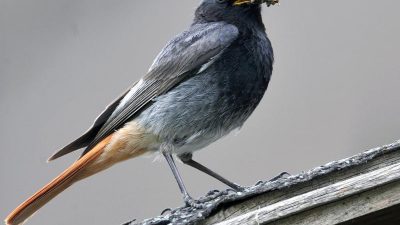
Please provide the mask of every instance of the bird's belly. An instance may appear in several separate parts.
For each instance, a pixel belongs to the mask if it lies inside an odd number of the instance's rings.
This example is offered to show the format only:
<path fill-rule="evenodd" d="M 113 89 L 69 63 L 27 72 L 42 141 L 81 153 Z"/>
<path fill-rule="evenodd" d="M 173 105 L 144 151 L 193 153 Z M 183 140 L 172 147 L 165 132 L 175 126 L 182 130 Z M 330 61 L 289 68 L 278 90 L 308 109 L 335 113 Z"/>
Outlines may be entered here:
<path fill-rule="evenodd" d="M 255 108 L 259 100 L 254 101 L 254 95 L 248 95 L 250 99 L 246 100 L 246 94 L 241 95 L 241 99 L 222 88 L 220 83 L 214 79 L 216 75 L 212 74 L 209 76 L 196 76 L 182 83 L 169 92 L 155 99 L 153 103 L 134 119 L 149 132 L 158 136 L 161 142 L 167 142 L 174 145 L 176 154 L 181 154 L 194 151 L 203 148 L 234 130 L 242 126 L 245 121 Z"/>
<path fill-rule="evenodd" d="M 223 119 L 223 116 L 211 113 L 207 110 L 198 109 L 202 106 L 195 107 L 197 110 L 185 108 L 184 106 L 178 106 L 174 109 L 161 109 L 155 106 L 156 109 L 150 109 L 135 120 L 149 132 L 159 137 L 160 144 L 164 142 L 174 145 L 174 153 L 178 155 L 195 151 L 201 149 L 218 140 L 243 124 L 244 120 L 239 119 L 227 118 Z"/>
<path fill-rule="evenodd" d="M 181 155 L 186 153 L 190 153 L 201 149 L 207 146 L 221 138 L 231 132 L 231 130 L 219 130 L 217 131 L 213 130 L 209 130 L 207 131 L 201 131 L 190 136 L 184 140 L 180 142 L 175 142 L 174 145 L 175 146 L 174 153 L 178 155 Z"/>

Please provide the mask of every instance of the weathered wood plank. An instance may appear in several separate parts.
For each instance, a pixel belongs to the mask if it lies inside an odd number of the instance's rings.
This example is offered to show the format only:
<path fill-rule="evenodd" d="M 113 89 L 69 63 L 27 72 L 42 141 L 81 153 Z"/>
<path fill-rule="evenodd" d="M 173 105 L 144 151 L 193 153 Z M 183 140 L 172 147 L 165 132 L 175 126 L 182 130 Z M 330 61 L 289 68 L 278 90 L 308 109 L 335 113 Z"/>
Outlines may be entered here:
<path fill-rule="evenodd" d="M 355 218 L 346 222 L 338 224 L 341 225 L 399 225 L 400 223 L 400 219 L 399 215 L 400 209 L 400 205 L 396 205 L 385 209 L 370 213 L 361 217 Z"/>
<path fill-rule="evenodd" d="M 283 217 L 289 216 L 318 206 L 342 199 L 343 198 L 363 192 L 375 187 L 381 186 L 394 181 L 400 180 L 400 162 L 374 171 L 339 182 L 333 184 L 301 195 L 296 196 L 291 198 L 259 209 L 220 223 L 220 225 L 242 225 L 263 224 L 271 222 Z M 333 222 L 325 224 L 338 224 Z"/>
<path fill-rule="evenodd" d="M 385 225 L 400 224 L 400 218 L 400 217 L 394 218 L 393 217 L 394 210 L 384 214 L 383 213 L 375 214 L 375 212 L 379 212 L 396 206 L 400 207 L 400 180 L 368 191 L 345 198 L 341 200 L 337 201 L 289 216 L 267 224 L 272 225 L 319 225 L 323 224 L 326 225 L 341 224 L 345 223 L 353 225 L 380 224 Z M 361 219 L 362 216 L 373 215 L 379 216 L 366 219 Z M 399 223 L 395 223 L 392 221 L 398 221 Z"/>
<path fill-rule="evenodd" d="M 376 149 L 373 149 L 355 156 L 335 162 L 331 162 L 321 168 L 328 171 L 322 174 L 324 175 L 313 177 L 307 181 L 293 184 L 284 188 L 280 188 L 263 193 L 252 198 L 247 198 L 243 201 L 234 204 L 222 206 L 218 211 L 198 223 L 202 225 L 214 224 L 237 217 L 246 213 L 254 211 L 258 209 L 287 199 L 293 197 L 298 196 L 303 194 L 353 177 L 376 170 L 380 168 L 398 163 L 400 163 L 400 151 L 386 151 L 379 155 L 374 154 L 380 150 Z M 305 172 L 304 175 L 299 175 L 300 177 L 307 177 L 307 174 L 314 174 L 314 171 L 320 170 L 321 166 L 309 171 Z M 370 155 L 373 154 L 374 156 L 368 156 L 369 160 L 364 160 L 366 155 Z M 340 169 L 329 171 L 329 169 L 336 167 Z M 388 145 L 393 147 L 398 145 Z M 354 163 L 356 162 L 363 162 L 361 163 Z"/>
<path fill-rule="evenodd" d="M 219 223 L 224 224 L 294 224 L 303 225 L 336 224 L 385 209 L 391 206 L 400 206 L 399 196 L 400 176 L 400 141 L 392 144 L 369 150 L 349 158 L 332 162 L 305 172 L 285 178 L 270 182 L 264 182 L 248 188 L 245 192 L 240 193 L 229 191 L 224 191 L 212 200 L 208 202 L 205 208 L 198 208 L 184 207 L 173 210 L 168 214 L 144 221 L 138 224 L 148 225 L 153 224 L 193 224 L 206 225 Z M 333 223 L 324 223 L 329 220 Z M 247 217 L 249 223 L 245 223 Z"/>

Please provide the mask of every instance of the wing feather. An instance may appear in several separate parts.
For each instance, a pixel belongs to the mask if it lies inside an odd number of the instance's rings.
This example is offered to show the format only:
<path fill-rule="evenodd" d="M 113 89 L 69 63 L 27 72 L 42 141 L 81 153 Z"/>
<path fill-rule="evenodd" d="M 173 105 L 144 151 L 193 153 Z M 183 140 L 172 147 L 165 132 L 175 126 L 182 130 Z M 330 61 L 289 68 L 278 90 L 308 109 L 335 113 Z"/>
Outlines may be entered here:
<path fill-rule="evenodd" d="M 119 106 L 101 128 L 91 144 L 87 148 L 83 155 L 100 141 L 119 128 L 156 97 L 163 94 L 182 81 L 196 74 L 204 64 L 211 62 L 215 56 L 217 56 L 235 40 L 239 34 L 238 29 L 233 25 L 222 22 L 216 22 L 212 23 L 200 24 L 193 25 L 186 31 L 168 43 L 156 58 L 151 66 L 147 75 L 143 77 L 140 87 L 135 87 L 134 93 L 127 93 L 128 99 L 123 99 L 124 104 Z"/>
<path fill-rule="evenodd" d="M 168 43 L 159 54 L 154 61 L 147 74 L 129 90 L 107 107 L 105 111 L 97 118 L 93 126 L 83 135 L 50 158 L 52 160 L 68 153 L 82 147 L 87 147 L 82 156 L 86 154 L 90 149 L 106 137 L 122 126 L 144 108 L 155 98 L 165 93 L 184 80 L 196 75 L 199 70 L 205 65 L 209 66 L 214 60 L 218 56 L 235 40 L 239 34 L 238 30 L 235 26 L 222 22 L 213 22 L 215 23 L 194 24 L 186 31 L 179 35 Z"/>
<path fill-rule="evenodd" d="M 96 118 L 92 126 L 83 134 L 78 138 L 54 153 L 48 160 L 49 162 L 54 160 L 67 154 L 87 146 L 91 143 L 103 125 L 105 123 L 115 110 L 129 90 L 127 90 L 105 108 L 103 112 Z"/>

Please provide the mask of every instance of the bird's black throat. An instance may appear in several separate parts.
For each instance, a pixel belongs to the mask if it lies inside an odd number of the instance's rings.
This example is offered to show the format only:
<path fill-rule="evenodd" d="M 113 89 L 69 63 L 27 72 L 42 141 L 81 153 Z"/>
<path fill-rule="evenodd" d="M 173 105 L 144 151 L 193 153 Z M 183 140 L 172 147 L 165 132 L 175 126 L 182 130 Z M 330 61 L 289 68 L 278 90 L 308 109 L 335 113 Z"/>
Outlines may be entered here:
<path fill-rule="evenodd" d="M 236 26 L 241 31 L 245 31 L 251 28 L 256 28 L 262 30 L 266 30 L 262 20 L 261 11 L 262 8 L 261 5 L 253 4 L 246 5 L 240 6 L 234 6 L 228 3 L 221 4 L 215 3 L 214 0 L 208 1 L 203 1 L 201 5 L 196 9 L 195 16 L 193 22 L 194 24 L 198 23 L 217 22 L 225 22 Z"/>

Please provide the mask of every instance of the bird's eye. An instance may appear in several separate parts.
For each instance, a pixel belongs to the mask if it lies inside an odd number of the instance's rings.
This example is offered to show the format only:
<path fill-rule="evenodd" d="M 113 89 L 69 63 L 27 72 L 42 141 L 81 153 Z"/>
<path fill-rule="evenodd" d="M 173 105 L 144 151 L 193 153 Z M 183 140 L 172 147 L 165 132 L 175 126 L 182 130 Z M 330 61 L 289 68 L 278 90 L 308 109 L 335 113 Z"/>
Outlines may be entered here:
<path fill-rule="evenodd" d="M 216 0 L 217 3 L 223 3 L 227 2 L 227 0 Z"/>

